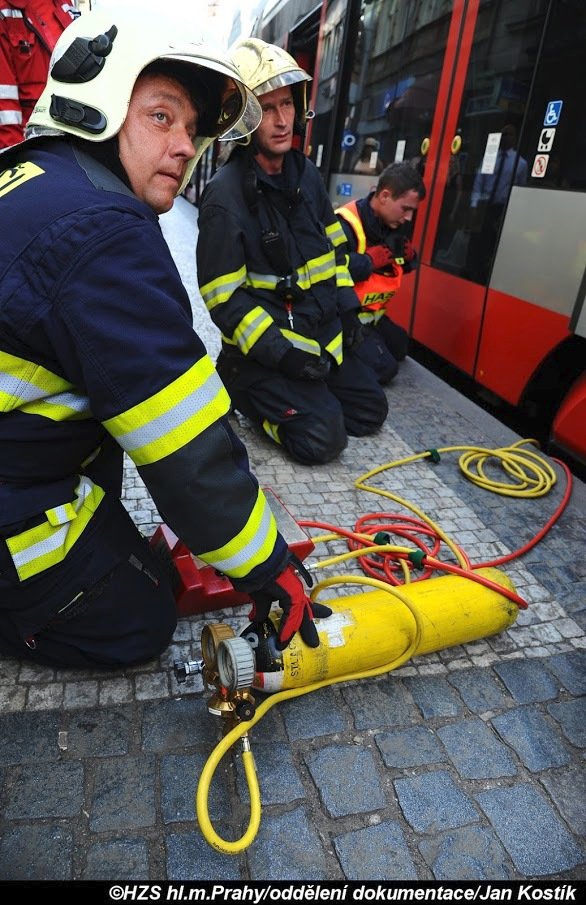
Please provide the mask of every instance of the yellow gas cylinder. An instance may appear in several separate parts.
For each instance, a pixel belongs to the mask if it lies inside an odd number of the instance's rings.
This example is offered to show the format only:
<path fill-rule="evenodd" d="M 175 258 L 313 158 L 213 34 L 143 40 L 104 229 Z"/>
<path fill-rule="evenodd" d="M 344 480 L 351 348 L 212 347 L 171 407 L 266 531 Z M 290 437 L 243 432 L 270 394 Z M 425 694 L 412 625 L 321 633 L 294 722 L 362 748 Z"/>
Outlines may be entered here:
<path fill-rule="evenodd" d="M 261 655 L 257 638 L 252 644 L 257 648 L 254 687 L 265 692 L 273 693 L 286 689 L 301 687 L 325 680 L 378 668 L 396 660 L 410 647 L 416 630 L 414 615 L 405 603 L 383 590 L 374 589 L 365 593 L 319 600 L 334 611 L 327 619 L 315 620 L 321 644 L 315 650 L 304 644 L 297 633 L 285 650 L 268 660 Z M 473 580 L 461 576 L 447 575 L 400 586 L 398 590 L 416 610 L 421 628 L 421 637 L 413 655 L 420 655 L 467 643 L 499 633 L 514 624 L 519 611 L 517 604 L 504 595 Z M 494 568 L 485 568 L 476 573 L 514 592 L 514 587 L 508 576 Z M 269 615 L 276 629 L 281 614 L 278 610 Z M 241 635 L 250 641 L 246 629 Z"/>

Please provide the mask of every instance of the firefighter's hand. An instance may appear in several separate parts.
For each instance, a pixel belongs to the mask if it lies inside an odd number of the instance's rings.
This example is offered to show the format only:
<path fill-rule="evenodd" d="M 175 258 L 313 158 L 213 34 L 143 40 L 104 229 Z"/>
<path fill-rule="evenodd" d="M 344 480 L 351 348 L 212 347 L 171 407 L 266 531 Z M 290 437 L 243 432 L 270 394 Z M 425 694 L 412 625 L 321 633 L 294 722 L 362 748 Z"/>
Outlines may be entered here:
<path fill-rule="evenodd" d="M 416 256 L 416 252 L 414 247 L 412 243 L 407 237 L 403 239 L 402 255 L 406 264 L 411 264 Z"/>
<path fill-rule="evenodd" d="M 359 319 L 357 310 L 352 309 L 341 314 L 340 319 L 342 324 L 343 338 L 343 344 L 344 348 L 351 349 L 359 345 L 364 338 L 364 329 L 362 324 Z"/>
<path fill-rule="evenodd" d="M 278 363 L 278 369 L 288 377 L 295 379 L 314 380 L 322 380 L 328 375 L 330 368 L 330 358 L 325 352 L 319 356 L 305 352 L 292 346 L 285 354 Z"/>
<path fill-rule="evenodd" d="M 272 581 L 250 595 L 253 601 L 253 606 L 248 618 L 253 622 L 264 622 L 267 618 L 273 602 L 277 602 L 283 611 L 278 630 L 277 649 L 282 650 L 288 645 L 298 630 L 303 641 L 310 647 L 315 648 L 319 646 L 319 639 L 313 618 L 325 618 L 332 613 L 331 609 L 323 605 L 311 602 L 298 575 L 300 571 L 309 587 L 313 584 L 313 580 L 301 562 L 294 554 L 290 553 L 288 562 L 284 570 Z"/>
<path fill-rule="evenodd" d="M 366 254 L 372 260 L 373 271 L 378 271 L 382 272 L 394 269 L 393 268 L 394 256 L 390 249 L 385 245 L 376 245 L 366 249 Z"/>

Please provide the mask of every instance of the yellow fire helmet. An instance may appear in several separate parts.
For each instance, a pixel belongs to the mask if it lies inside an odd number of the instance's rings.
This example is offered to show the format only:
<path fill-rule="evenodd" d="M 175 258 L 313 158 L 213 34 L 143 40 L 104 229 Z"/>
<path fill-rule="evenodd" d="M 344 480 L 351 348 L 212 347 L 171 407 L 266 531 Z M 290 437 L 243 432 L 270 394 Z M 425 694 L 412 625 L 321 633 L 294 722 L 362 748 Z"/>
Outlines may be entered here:
<path fill-rule="evenodd" d="M 94 142 L 104 142 L 118 133 L 126 117 L 134 85 L 141 71 L 159 59 L 172 64 L 181 75 L 197 103 L 199 114 L 197 136 L 194 141 L 196 153 L 188 168 L 180 193 L 187 183 L 198 160 L 215 138 L 236 139 L 246 136 L 258 126 L 263 114 L 254 94 L 244 83 L 228 52 L 196 38 L 191 41 L 176 32 L 161 27 L 160 17 L 151 19 L 144 15 L 95 10 L 78 16 L 62 33 L 53 51 L 46 85 L 30 117 L 25 134 L 25 140 L 66 133 Z"/>
<path fill-rule="evenodd" d="M 284 86 L 292 86 L 297 117 L 300 127 L 304 125 L 306 120 L 313 117 L 313 112 L 307 110 L 306 83 L 311 81 L 311 76 L 303 70 L 289 53 L 277 46 L 255 38 L 247 38 L 236 41 L 230 48 L 230 53 L 243 81 L 252 89 L 257 97 Z"/>

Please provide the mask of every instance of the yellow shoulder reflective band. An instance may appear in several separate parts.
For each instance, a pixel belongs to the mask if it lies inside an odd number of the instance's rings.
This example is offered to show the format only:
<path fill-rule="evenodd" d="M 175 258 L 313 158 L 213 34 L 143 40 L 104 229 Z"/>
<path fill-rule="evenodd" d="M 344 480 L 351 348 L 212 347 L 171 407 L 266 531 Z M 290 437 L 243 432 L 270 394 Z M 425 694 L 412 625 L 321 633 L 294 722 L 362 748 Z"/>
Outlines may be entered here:
<path fill-rule="evenodd" d="M 0 197 L 6 194 L 32 178 L 44 174 L 45 171 L 32 162 L 23 162 L 13 167 L 0 172 Z"/>
<path fill-rule="evenodd" d="M 76 489 L 76 498 L 72 501 L 46 511 L 47 520 L 41 524 L 12 537 L 7 538 L 6 542 L 14 563 L 19 579 L 23 581 L 62 562 L 72 547 L 81 535 L 104 497 L 104 490 L 94 483 L 86 476 L 82 476 Z"/>
<path fill-rule="evenodd" d="M 337 209 L 336 213 L 348 222 L 354 231 L 357 241 L 357 253 L 364 254 L 366 250 L 366 238 L 361 219 L 358 213 L 356 203 L 351 201 L 349 204 Z"/>

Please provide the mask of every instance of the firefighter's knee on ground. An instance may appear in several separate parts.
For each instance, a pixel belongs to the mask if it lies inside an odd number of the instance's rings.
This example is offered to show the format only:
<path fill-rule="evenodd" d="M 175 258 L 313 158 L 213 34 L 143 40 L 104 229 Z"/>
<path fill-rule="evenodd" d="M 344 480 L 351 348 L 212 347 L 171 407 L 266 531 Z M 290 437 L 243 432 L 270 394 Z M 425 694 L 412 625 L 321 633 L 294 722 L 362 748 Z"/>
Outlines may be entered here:
<path fill-rule="evenodd" d="M 345 424 L 347 433 L 351 436 L 366 436 L 377 432 L 382 426 L 388 416 L 388 402 L 383 389 L 379 388 L 379 393 L 370 393 L 363 405 L 357 405 L 355 410 L 345 412 Z"/>
<path fill-rule="evenodd" d="M 324 464 L 335 459 L 347 445 L 347 436 L 341 412 L 338 416 L 325 419 L 319 419 L 314 416 L 293 423 L 289 426 L 281 427 L 282 442 L 291 457 L 302 464 Z"/>

